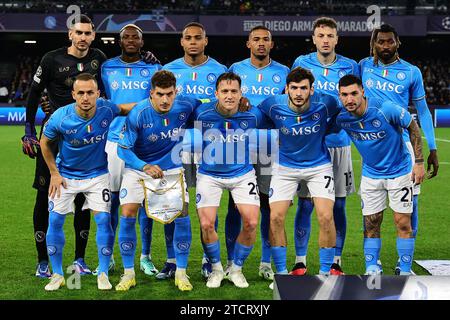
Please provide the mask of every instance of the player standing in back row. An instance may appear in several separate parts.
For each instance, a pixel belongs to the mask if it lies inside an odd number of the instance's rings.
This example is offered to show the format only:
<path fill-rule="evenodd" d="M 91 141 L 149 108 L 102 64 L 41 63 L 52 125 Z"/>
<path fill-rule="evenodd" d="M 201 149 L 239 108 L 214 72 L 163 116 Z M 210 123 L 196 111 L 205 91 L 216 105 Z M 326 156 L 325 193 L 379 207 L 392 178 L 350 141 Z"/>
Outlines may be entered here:
<path fill-rule="evenodd" d="M 398 49 L 400 45 L 399 37 L 395 29 L 391 25 L 385 24 L 373 31 L 370 46 L 370 57 L 361 60 L 359 64 L 362 81 L 365 91 L 366 97 L 376 97 L 394 102 L 404 108 L 408 108 L 410 101 L 417 110 L 418 118 L 427 141 L 430 152 L 427 161 L 427 165 L 428 177 L 431 178 L 437 175 L 439 166 L 432 118 L 426 102 L 422 76 L 420 70 L 415 66 L 399 58 Z M 420 192 L 420 185 L 414 186 L 414 202 L 411 220 L 414 238 L 416 237 L 418 229 L 418 195 Z M 405 129 L 403 136 L 410 151 L 411 156 L 414 157 L 414 155 L 407 131 Z M 397 264 L 396 271 L 397 275 L 400 271 Z M 430 166 L 434 168 L 430 172 Z"/>
<path fill-rule="evenodd" d="M 48 93 L 49 101 L 52 111 L 73 102 L 71 91 L 75 77 L 81 73 L 90 73 L 100 79 L 100 66 L 107 58 L 102 51 L 89 47 L 95 38 L 94 26 L 90 18 L 85 15 L 76 16 L 68 34 L 71 43 L 71 47 L 63 47 L 45 54 L 33 78 L 26 106 L 26 115 L 25 134 L 22 138 L 23 151 L 32 158 L 36 158 L 36 169 L 33 187 L 38 190 L 35 203 L 33 219 L 36 245 L 38 253 L 38 265 L 36 271 L 36 277 L 51 277 L 48 265 L 48 260 L 46 240 L 49 219 L 48 202 L 48 193 L 50 178 L 50 173 L 39 149 L 39 143 L 36 136 L 35 119 L 40 97 L 46 87 Z M 74 223 L 76 243 L 74 265 L 77 271 L 82 275 L 91 273 L 84 260 L 90 226 L 90 210 L 80 210 L 84 202 L 84 196 L 80 193 L 75 200 L 75 214 Z M 48 114 L 42 123 L 48 121 Z"/>
<path fill-rule="evenodd" d="M 321 17 L 314 21 L 312 39 L 318 51 L 305 55 L 299 56 L 295 61 L 292 68 L 301 67 L 309 70 L 313 73 L 315 80 L 314 86 L 315 92 L 322 91 L 338 98 L 338 80 L 347 74 L 359 75 L 359 69 L 357 63 L 353 60 L 336 54 L 335 49 L 338 42 L 337 25 L 334 19 L 326 17 Z M 325 137 L 325 142 L 330 153 L 332 163 L 335 186 L 335 201 L 333 211 L 336 230 L 336 250 L 333 264 L 331 268 L 337 273 L 343 274 L 341 267 L 341 258 L 346 235 L 346 197 L 355 191 L 351 153 L 350 139 L 343 129 L 337 133 L 330 134 Z M 296 263 L 291 273 L 297 275 L 304 275 L 306 271 L 306 257 L 311 228 L 311 215 L 313 208 L 308 189 L 305 184 L 300 184 L 299 198 L 295 222 L 294 234 L 296 253 Z"/>
<path fill-rule="evenodd" d="M 256 106 L 269 96 L 282 94 L 285 86 L 285 80 L 289 72 L 289 68 L 275 61 L 270 58 L 270 52 L 273 48 L 274 44 L 270 30 L 263 26 L 256 26 L 250 31 L 246 47 L 250 49 L 250 58 L 234 63 L 228 70 L 240 76 L 242 83 L 242 94 L 250 100 L 251 105 Z M 262 249 L 261 259 L 259 269 L 259 275 L 268 280 L 273 280 L 273 271 L 271 265 L 271 248 L 269 238 L 270 217 L 269 196 L 271 162 L 268 156 L 261 160 L 262 154 L 259 154 L 258 162 L 255 168 L 260 197 L 261 222 L 260 226 Z M 236 207 L 232 197 L 229 197 L 228 212 L 226 219 L 225 229 L 227 250 L 228 254 L 228 266 L 231 266 L 234 255 L 234 247 L 236 239 L 240 232 L 241 228 L 241 217 Z M 225 274 L 229 274 L 230 268 L 226 267 Z"/>
<path fill-rule="evenodd" d="M 163 70 L 171 71 L 175 75 L 177 83 L 177 93 L 186 96 L 198 99 L 209 99 L 214 98 L 215 84 L 218 76 L 227 71 L 226 67 L 204 53 L 208 42 L 205 29 L 201 23 L 192 22 L 184 26 L 180 43 L 184 51 L 184 56 L 169 63 L 163 66 Z M 165 234 L 167 253 L 167 261 L 164 267 L 156 277 L 158 279 L 163 279 L 174 276 L 175 269 L 175 253 L 172 245 L 173 241 L 174 227 L 174 223 L 165 225 Z M 185 169 L 186 182 L 188 187 L 194 187 L 196 182 L 196 166 L 193 164 L 182 165 Z M 203 255 L 201 273 L 206 279 L 211 271 L 211 265 Z"/>

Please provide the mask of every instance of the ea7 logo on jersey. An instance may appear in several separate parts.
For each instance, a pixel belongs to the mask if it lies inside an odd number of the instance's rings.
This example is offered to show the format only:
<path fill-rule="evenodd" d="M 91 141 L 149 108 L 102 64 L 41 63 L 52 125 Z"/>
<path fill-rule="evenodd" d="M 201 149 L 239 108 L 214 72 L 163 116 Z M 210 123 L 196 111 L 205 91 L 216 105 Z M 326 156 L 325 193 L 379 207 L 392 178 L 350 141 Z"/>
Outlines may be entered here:
<path fill-rule="evenodd" d="M 76 129 L 69 129 L 64 132 L 67 134 L 76 134 L 78 130 Z"/>

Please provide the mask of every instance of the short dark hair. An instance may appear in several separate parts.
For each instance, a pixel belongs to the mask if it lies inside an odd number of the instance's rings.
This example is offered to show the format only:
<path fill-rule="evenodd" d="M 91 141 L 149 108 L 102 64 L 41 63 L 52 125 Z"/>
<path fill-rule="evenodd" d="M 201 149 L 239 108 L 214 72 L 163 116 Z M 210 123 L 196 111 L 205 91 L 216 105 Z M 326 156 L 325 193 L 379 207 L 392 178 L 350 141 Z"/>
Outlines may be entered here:
<path fill-rule="evenodd" d="M 315 80 L 315 79 L 312 73 L 308 70 L 300 67 L 296 67 L 289 73 L 286 79 L 286 85 L 289 85 L 290 82 L 295 82 L 297 83 L 302 81 L 303 80 L 308 79 L 310 83 L 311 87 Z"/>
<path fill-rule="evenodd" d="M 270 33 L 271 33 L 270 29 L 262 25 L 258 25 L 254 27 L 250 30 L 249 35 L 254 31 L 259 30 L 264 30 L 269 32 Z"/>
<path fill-rule="evenodd" d="M 362 80 L 358 77 L 354 75 L 350 74 L 343 76 L 339 81 L 339 88 L 342 87 L 346 87 L 351 85 L 356 84 L 361 87 L 363 87 L 362 82 Z"/>
<path fill-rule="evenodd" d="M 85 14 L 80 14 L 75 16 L 72 21 L 71 26 L 72 27 L 77 23 L 84 23 L 91 24 L 93 30 L 95 27 L 90 17 Z"/>
<path fill-rule="evenodd" d="M 157 87 L 163 88 L 163 89 L 171 87 L 171 86 L 176 87 L 176 79 L 173 73 L 169 71 L 165 70 L 161 70 L 157 72 L 152 76 L 151 81 L 152 89 L 154 89 Z"/>
<path fill-rule="evenodd" d="M 218 78 L 216 82 L 216 89 L 217 91 L 220 82 L 223 81 L 234 81 L 234 80 L 238 81 L 239 85 L 240 88 L 241 86 L 241 78 L 236 74 L 232 72 L 225 72 L 227 73 L 222 73 Z"/>
<path fill-rule="evenodd" d="M 75 79 L 73 83 L 75 83 L 77 81 L 88 81 L 93 80 L 96 84 L 98 87 L 98 82 L 95 76 L 89 73 L 85 73 L 87 72 L 83 73 L 82 73 L 76 76 Z"/>
<path fill-rule="evenodd" d="M 205 27 L 200 23 L 196 22 L 191 22 L 187 24 L 183 27 L 183 31 L 181 32 L 184 32 L 184 30 L 190 27 L 197 27 L 203 30 L 204 33 L 206 33 Z"/>
<path fill-rule="evenodd" d="M 315 29 L 321 26 L 326 26 L 330 28 L 338 30 L 337 29 L 337 23 L 335 19 L 328 17 L 318 17 L 313 23 L 313 34 L 315 30 Z"/>

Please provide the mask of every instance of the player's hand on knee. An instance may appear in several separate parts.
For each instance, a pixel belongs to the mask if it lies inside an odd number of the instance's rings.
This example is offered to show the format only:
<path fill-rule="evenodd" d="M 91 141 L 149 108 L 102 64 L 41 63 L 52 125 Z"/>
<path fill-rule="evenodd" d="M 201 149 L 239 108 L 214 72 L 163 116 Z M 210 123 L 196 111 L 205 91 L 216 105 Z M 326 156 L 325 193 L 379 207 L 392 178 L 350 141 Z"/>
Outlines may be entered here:
<path fill-rule="evenodd" d="M 60 199 L 61 191 L 61 186 L 62 186 L 67 189 L 67 184 L 64 178 L 58 173 L 59 174 L 52 174 L 51 177 L 49 189 L 49 196 L 52 200 L 55 196 Z"/>
<path fill-rule="evenodd" d="M 152 178 L 157 179 L 163 178 L 164 175 L 162 170 L 161 169 L 158 165 L 154 165 L 146 164 L 143 169 L 143 170 L 146 174 L 151 176 Z"/>
<path fill-rule="evenodd" d="M 251 109 L 251 105 L 249 101 L 246 97 L 241 97 L 240 101 L 239 102 L 239 112 L 245 112 Z"/>
<path fill-rule="evenodd" d="M 150 51 L 145 51 L 141 53 L 141 57 L 142 61 L 146 63 L 147 64 L 161 64 L 161 63 L 157 57 Z"/>
<path fill-rule="evenodd" d="M 41 101 L 40 102 L 41 108 L 47 116 L 51 115 L 53 113 L 53 109 L 50 104 L 48 97 L 48 96 L 45 95 L 41 97 Z"/>
<path fill-rule="evenodd" d="M 27 155 L 31 158 L 33 159 L 35 158 L 40 147 L 39 142 L 36 136 L 36 131 L 34 127 L 30 123 L 26 123 L 25 126 L 25 134 L 21 139 L 22 143 L 22 147 L 23 153 Z"/>
<path fill-rule="evenodd" d="M 425 173 L 424 164 L 422 163 L 416 163 L 413 168 L 412 175 L 412 181 L 417 185 L 423 182 L 423 181 L 425 177 Z"/>

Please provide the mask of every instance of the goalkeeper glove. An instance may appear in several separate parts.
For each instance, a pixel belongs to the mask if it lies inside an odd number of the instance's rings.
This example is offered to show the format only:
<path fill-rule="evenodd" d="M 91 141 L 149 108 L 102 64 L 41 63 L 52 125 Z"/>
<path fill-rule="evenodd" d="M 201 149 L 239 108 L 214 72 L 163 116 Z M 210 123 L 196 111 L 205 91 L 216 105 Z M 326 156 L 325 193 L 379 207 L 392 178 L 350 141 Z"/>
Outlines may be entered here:
<path fill-rule="evenodd" d="M 33 159 L 35 158 L 40 147 L 39 142 L 36 135 L 36 131 L 34 127 L 29 123 L 27 122 L 25 125 L 25 135 L 21 138 L 22 142 L 22 147 L 23 153 L 27 155 L 31 158 Z"/>
<path fill-rule="evenodd" d="M 146 51 L 141 53 L 141 57 L 142 61 L 143 61 L 147 64 L 161 64 L 161 63 L 157 57 L 150 51 Z"/>

